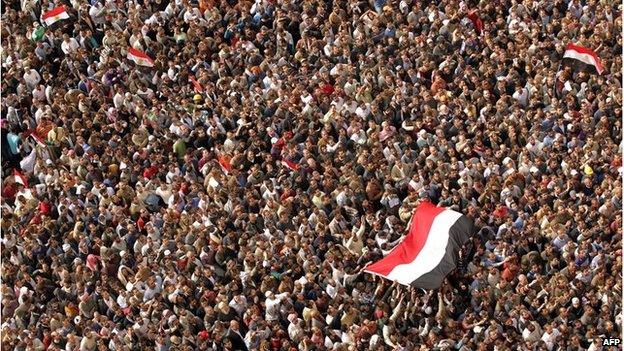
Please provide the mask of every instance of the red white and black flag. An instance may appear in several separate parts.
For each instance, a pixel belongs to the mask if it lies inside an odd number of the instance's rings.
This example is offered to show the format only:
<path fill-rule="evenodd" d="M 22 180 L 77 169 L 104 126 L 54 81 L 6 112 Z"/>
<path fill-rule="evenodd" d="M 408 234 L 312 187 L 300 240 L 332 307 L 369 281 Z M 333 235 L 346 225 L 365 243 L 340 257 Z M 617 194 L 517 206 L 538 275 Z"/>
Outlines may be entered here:
<path fill-rule="evenodd" d="M 61 20 L 67 19 L 71 18 L 70 17 L 66 10 L 65 6 L 58 6 L 51 10 L 44 13 L 41 18 L 46 25 L 49 26 Z"/>
<path fill-rule="evenodd" d="M 195 78 L 193 75 L 189 75 L 189 81 L 193 86 L 195 90 L 195 92 L 200 93 L 201 93 L 204 91 L 202 86 L 201 85 Z"/>
<path fill-rule="evenodd" d="M 436 206 L 429 202 L 423 202 L 417 208 L 412 217 L 409 232 L 405 237 L 386 257 L 366 267 L 364 271 L 404 284 L 426 289 L 436 289 L 440 287 L 445 277 L 456 268 L 459 252 L 463 245 L 467 243 L 475 230 L 472 221 L 460 213 L 452 210 Z"/>
<path fill-rule="evenodd" d="M 131 47 L 128 48 L 127 58 L 135 62 L 135 64 L 148 67 L 152 67 L 154 66 L 154 62 L 152 58 L 150 57 L 145 53 L 135 49 Z"/>
<path fill-rule="evenodd" d="M 283 163 L 281 164 L 293 171 L 297 171 L 299 169 L 299 165 L 293 161 L 287 158 L 283 158 L 281 162 Z"/>
<path fill-rule="evenodd" d="M 571 43 L 566 46 L 566 50 L 563 57 L 565 59 L 572 59 L 596 70 L 597 74 L 602 74 L 604 68 L 600 59 L 594 51 L 588 48 L 577 45 Z"/>

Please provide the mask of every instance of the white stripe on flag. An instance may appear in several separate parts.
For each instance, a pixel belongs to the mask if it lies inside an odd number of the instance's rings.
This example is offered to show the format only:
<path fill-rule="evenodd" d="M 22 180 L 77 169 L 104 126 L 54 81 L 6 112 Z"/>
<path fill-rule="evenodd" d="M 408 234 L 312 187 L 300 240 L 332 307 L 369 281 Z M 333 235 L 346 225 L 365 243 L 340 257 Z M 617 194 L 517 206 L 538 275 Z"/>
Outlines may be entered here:
<path fill-rule="evenodd" d="M 590 65 L 596 65 L 594 59 L 590 54 L 586 54 L 580 53 L 574 50 L 567 50 L 564 55 L 564 58 L 572 58 L 583 62 Z"/>
<path fill-rule="evenodd" d="M 405 285 L 409 285 L 423 275 L 433 270 L 441 261 L 445 255 L 447 246 L 449 239 L 449 230 L 463 214 L 450 210 L 445 210 L 436 216 L 431 225 L 427 239 L 420 252 L 412 262 L 395 266 L 386 278 L 390 280 L 395 280 L 400 283 Z"/>

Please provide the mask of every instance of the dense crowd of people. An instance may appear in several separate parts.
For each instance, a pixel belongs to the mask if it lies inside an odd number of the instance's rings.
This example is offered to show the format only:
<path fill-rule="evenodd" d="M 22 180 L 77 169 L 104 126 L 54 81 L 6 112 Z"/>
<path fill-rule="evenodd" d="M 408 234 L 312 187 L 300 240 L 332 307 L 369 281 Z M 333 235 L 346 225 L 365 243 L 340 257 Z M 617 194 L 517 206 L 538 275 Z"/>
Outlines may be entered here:
<path fill-rule="evenodd" d="M 600 350 L 603 339 L 617 337 L 622 333 L 622 137 L 622 4 L 603 0 L 506 1 L 286 0 L 138 0 L 2 1 L 2 221 L 1 346 L 8 350 L 348 350 Z M 401 240 L 414 209 L 422 200 L 457 210 L 473 220 L 478 230 L 461 254 L 457 269 L 437 292 L 402 285 L 362 272 L 363 267 L 385 255 Z M 601 74 L 561 61 L 569 41 L 595 50 L 606 70 Z M 47 27 L 41 15 L 62 5 L 70 16 Z M 153 67 L 140 66 L 126 57 L 130 47 L 153 58 Z"/>

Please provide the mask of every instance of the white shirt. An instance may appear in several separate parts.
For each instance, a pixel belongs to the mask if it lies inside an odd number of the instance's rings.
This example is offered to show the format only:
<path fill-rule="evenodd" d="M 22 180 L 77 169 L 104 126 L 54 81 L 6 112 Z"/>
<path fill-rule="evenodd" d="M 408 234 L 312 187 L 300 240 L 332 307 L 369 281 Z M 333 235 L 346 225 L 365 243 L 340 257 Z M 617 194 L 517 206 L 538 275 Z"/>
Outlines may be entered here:
<path fill-rule="evenodd" d="M 90 6 L 89 10 L 89 14 L 96 25 L 102 23 L 104 19 L 103 15 L 105 8 L 102 6 L 96 5 L 98 6 Z"/>
<path fill-rule="evenodd" d="M 25 72 L 23 77 L 26 82 L 28 86 L 31 90 L 35 88 L 38 83 L 40 82 L 41 78 L 38 72 L 37 71 L 33 69 L 29 69 L 29 70 Z"/>
<path fill-rule="evenodd" d="M 543 341 L 546 343 L 548 350 L 552 350 L 555 342 L 560 333 L 557 329 L 553 329 L 553 333 L 549 334 L 545 331 L 541 339 Z"/>
<path fill-rule="evenodd" d="M 144 297 L 143 300 L 146 301 L 151 300 L 155 295 L 161 291 L 157 283 L 154 287 L 155 288 L 151 288 L 148 286 L 144 293 Z"/>
<path fill-rule="evenodd" d="M 337 293 L 337 289 L 333 286 L 329 284 L 328 283 L 326 290 L 327 294 L 333 299 L 336 297 Z"/>
<path fill-rule="evenodd" d="M 117 304 L 123 309 L 127 307 L 128 306 L 125 297 L 123 295 L 119 295 L 116 300 Z"/>
<path fill-rule="evenodd" d="M 356 115 L 363 119 L 366 119 L 370 113 L 370 108 L 367 106 L 364 107 L 366 108 L 358 107 L 357 107 L 355 111 Z"/>
<path fill-rule="evenodd" d="M 289 336 L 292 340 L 297 341 L 299 340 L 303 332 L 303 331 L 298 325 L 294 323 L 290 323 L 288 327 L 288 332 Z M 299 319 L 295 320 L 299 322 Z"/>
<path fill-rule="evenodd" d="M 63 41 L 61 45 L 61 48 L 63 52 L 67 55 L 69 55 L 75 53 L 76 51 L 80 46 L 78 42 L 74 38 L 70 38 L 69 41 Z"/>
<path fill-rule="evenodd" d="M 275 321 L 279 318 L 278 314 L 280 305 L 282 300 L 287 296 L 287 293 L 283 293 L 275 295 L 273 299 L 267 298 L 265 302 L 266 308 L 266 314 L 265 319 L 268 321 Z"/>
<path fill-rule="evenodd" d="M 526 107 L 528 103 L 528 92 L 526 88 L 524 88 L 519 91 L 514 92 L 513 97 L 514 99 L 518 100 L 518 101 L 521 105 Z"/>
<path fill-rule="evenodd" d="M 247 302 L 245 297 L 243 296 L 241 296 L 242 300 L 241 302 L 238 302 L 234 299 L 231 300 L 229 304 L 230 307 L 234 309 L 237 313 L 242 314 L 247 308 Z"/>
<path fill-rule="evenodd" d="M 162 11 L 160 11 L 153 14 L 150 18 L 145 21 L 145 24 L 151 25 L 152 24 L 164 25 L 164 21 L 166 14 L 166 13 Z M 157 13 L 161 16 L 158 17 L 156 15 Z"/>
<path fill-rule="evenodd" d="M 184 21 L 188 24 L 191 20 L 192 21 L 198 20 L 200 23 L 206 21 L 202 18 L 201 14 L 197 8 L 192 8 L 186 10 L 183 16 Z"/>
<path fill-rule="evenodd" d="M 35 100 L 42 100 L 42 101 L 46 99 L 45 88 L 42 86 L 38 87 L 35 87 L 32 92 L 33 98 Z"/>
<path fill-rule="evenodd" d="M 123 105 L 124 99 L 124 94 L 117 92 L 113 98 L 113 103 L 116 109 L 120 109 Z"/>

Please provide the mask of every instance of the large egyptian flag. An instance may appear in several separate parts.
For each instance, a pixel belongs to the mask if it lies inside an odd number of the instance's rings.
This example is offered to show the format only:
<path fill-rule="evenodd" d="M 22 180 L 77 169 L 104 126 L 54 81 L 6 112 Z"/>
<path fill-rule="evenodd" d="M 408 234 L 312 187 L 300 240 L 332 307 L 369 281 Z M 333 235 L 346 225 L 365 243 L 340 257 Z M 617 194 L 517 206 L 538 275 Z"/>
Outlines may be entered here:
<path fill-rule="evenodd" d="M 365 271 L 405 285 L 411 285 L 426 289 L 436 289 L 440 287 L 446 275 L 456 268 L 459 250 L 470 238 L 474 232 L 474 226 L 471 220 L 460 213 L 452 210 L 436 206 L 429 202 L 423 202 L 418 206 L 413 215 L 408 233 L 400 244 L 399 244 L 383 259 L 366 267 Z"/>
<path fill-rule="evenodd" d="M 595 52 L 591 49 L 570 43 L 566 46 L 566 50 L 563 57 L 565 59 L 570 59 L 575 60 L 574 62 L 595 70 L 598 74 L 602 74 L 604 68 L 601 60 Z"/>

